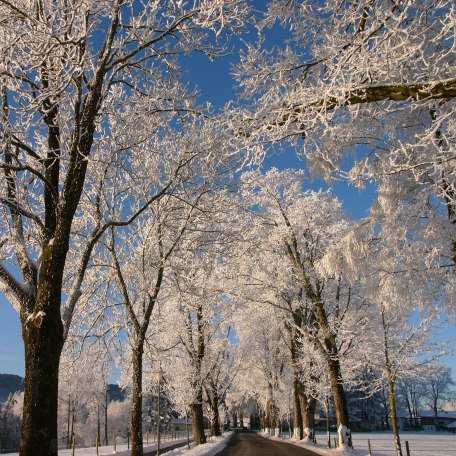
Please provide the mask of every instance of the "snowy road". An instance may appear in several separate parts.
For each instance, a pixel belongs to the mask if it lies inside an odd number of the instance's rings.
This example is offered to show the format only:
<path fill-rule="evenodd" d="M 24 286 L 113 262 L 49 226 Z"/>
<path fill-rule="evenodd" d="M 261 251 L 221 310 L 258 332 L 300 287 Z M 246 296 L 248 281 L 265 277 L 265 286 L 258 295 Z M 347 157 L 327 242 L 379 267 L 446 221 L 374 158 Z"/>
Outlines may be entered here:
<path fill-rule="evenodd" d="M 288 456 L 318 456 L 318 453 L 287 443 L 270 440 L 251 432 L 245 431 L 244 432 L 238 431 L 232 437 L 225 448 L 215 456 L 282 456 L 285 454 Z"/>

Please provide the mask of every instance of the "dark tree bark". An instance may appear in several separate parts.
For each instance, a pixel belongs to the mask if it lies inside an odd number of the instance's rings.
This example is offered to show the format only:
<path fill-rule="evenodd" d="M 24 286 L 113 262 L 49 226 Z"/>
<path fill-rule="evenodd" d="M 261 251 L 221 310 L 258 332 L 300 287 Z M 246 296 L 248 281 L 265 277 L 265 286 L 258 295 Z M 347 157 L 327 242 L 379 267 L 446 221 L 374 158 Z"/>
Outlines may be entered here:
<path fill-rule="evenodd" d="M 302 409 L 301 407 L 302 415 L 302 419 L 305 436 L 304 437 L 312 440 L 314 437 L 315 417 L 316 399 L 308 396 L 303 393 L 302 396 Z"/>
<path fill-rule="evenodd" d="M 192 428 L 194 443 L 197 445 L 206 443 L 206 437 L 204 431 L 203 409 L 203 405 L 202 390 L 200 390 L 196 397 L 197 400 L 193 403 L 190 406 L 192 418 Z"/>
<path fill-rule="evenodd" d="M 71 395 L 68 395 L 68 400 L 67 419 L 67 429 L 66 448 L 69 449 L 70 447 L 70 423 L 71 405 Z"/>
<path fill-rule="evenodd" d="M 331 110 L 339 106 L 353 105 L 380 102 L 388 100 L 395 101 L 445 99 L 450 99 L 456 97 L 456 80 L 455 78 L 443 81 L 405 84 L 377 85 L 356 87 L 349 90 L 348 89 L 344 100 L 341 96 L 335 97 L 328 97 L 319 101 L 308 104 L 304 103 L 300 106 L 292 106 L 288 110 L 285 108 L 277 120 L 277 125 L 283 125 L 288 122 L 298 121 L 300 115 L 320 109 Z"/>
<path fill-rule="evenodd" d="M 220 436 L 221 434 L 220 417 L 219 413 L 218 408 L 213 412 L 213 416 L 211 424 L 211 434 L 214 436 Z"/>
<path fill-rule="evenodd" d="M 187 332 L 188 334 L 187 349 L 191 357 L 191 364 L 193 371 L 193 379 L 191 385 L 194 395 L 194 401 L 190 404 L 190 408 L 192 415 L 192 425 L 194 442 L 197 445 L 206 443 L 206 438 L 204 432 L 203 407 L 203 386 L 201 376 L 202 363 L 204 359 L 206 346 L 205 345 L 205 334 L 204 330 L 205 326 L 203 319 L 203 308 L 202 304 L 198 304 L 196 310 L 196 348 L 193 343 L 193 326 L 191 316 L 189 312 L 188 319 Z"/>
<path fill-rule="evenodd" d="M 301 326 L 301 319 L 297 312 L 293 312 L 291 302 L 287 302 L 287 303 L 293 318 L 293 325 L 288 321 L 285 322 L 285 327 L 288 334 L 288 346 L 292 368 L 292 386 L 293 408 L 293 428 L 294 438 L 303 439 L 303 418 L 301 405 L 304 388 L 300 379 L 301 371 L 299 367 L 298 356 L 297 350 L 298 352 L 299 343 L 297 339 L 297 335 L 296 326 Z"/>
<path fill-rule="evenodd" d="M 302 439 L 306 437 L 311 439 L 313 438 L 314 418 L 316 403 L 315 399 L 305 394 L 305 388 L 301 380 L 302 373 L 299 366 L 298 351 L 301 345 L 300 336 L 296 329 L 302 327 L 304 319 L 302 313 L 292 310 L 291 302 L 289 302 L 289 308 L 293 317 L 293 324 L 287 323 L 285 324 L 289 337 L 289 342 L 288 346 L 291 360 L 293 380 L 292 383 L 292 392 L 293 394 L 295 437 Z"/>
<path fill-rule="evenodd" d="M 47 314 L 43 319 L 40 327 L 30 325 L 22 330 L 25 344 L 25 362 L 26 376 L 24 396 L 24 404 L 22 430 L 22 435 L 28 437 L 21 440 L 20 455 L 57 455 L 58 446 L 57 433 L 57 410 L 58 372 L 60 356 L 63 345 L 61 319 L 49 318 Z"/>
<path fill-rule="evenodd" d="M 26 456 L 57 455 L 58 446 L 57 433 L 58 376 L 60 356 L 63 346 L 63 327 L 60 313 L 62 277 L 68 246 L 69 231 L 63 229 L 62 237 L 56 237 L 53 244 L 49 244 L 44 248 L 36 300 L 29 312 L 25 309 L 21 312 L 22 334 L 24 342 L 25 356 L 25 379 L 24 402 L 20 456 Z"/>
<path fill-rule="evenodd" d="M 143 456 L 143 444 L 142 421 L 142 362 L 144 347 L 144 340 L 138 340 L 134 348 L 133 357 L 133 374 L 132 397 L 131 424 L 131 456 Z"/>
<path fill-rule="evenodd" d="M 279 429 L 279 423 L 277 407 L 273 399 L 269 398 L 267 402 L 266 409 L 267 417 L 266 415 L 267 422 L 267 426 L 271 432 L 271 430 Z"/>
<path fill-rule="evenodd" d="M 233 410 L 232 412 L 233 422 L 233 428 L 237 428 L 238 424 L 237 419 L 237 415 L 236 411 Z"/>
<path fill-rule="evenodd" d="M 311 304 L 314 321 L 321 332 L 323 337 L 321 342 L 308 327 L 308 321 L 303 324 L 302 329 L 308 339 L 321 353 L 326 359 L 334 401 L 334 405 L 338 428 L 341 432 L 339 432 L 339 445 L 348 443 L 348 435 L 343 435 L 345 430 L 349 431 L 349 417 L 347 403 L 344 389 L 336 337 L 332 330 L 329 322 L 322 295 L 325 286 L 317 279 L 312 279 L 310 273 L 314 274 L 316 270 L 312 254 L 308 253 L 303 256 L 299 249 L 299 243 L 284 208 L 280 207 L 281 214 L 286 225 L 290 230 L 291 238 L 286 243 L 287 252 L 291 261 L 299 273 L 303 294 L 308 302 Z M 338 300 L 339 291 L 338 289 L 336 299 Z"/>
<path fill-rule="evenodd" d="M 216 385 L 211 383 L 208 389 L 206 389 L 206 393 L 208 401 L 212 416 L 211 423 L 211 436 L 221 436 L 220 417 L 219 412 L 220 400 Z"/>
<path fill-rule="evenodd" d="M 383 346 L 385 362 L 385 367 L 388 381 L 389 399 L 391 414 L 391 422 L 395 444 L 396 454 L 398 456 L 402 456 L 402 451 L 397 420 L 396 398 L 395 387 L 395 383 L 396 379 L 390 359 L 389 354 L 388 326 L 385 320 L 384 312 L 382 310 L 381 316 L 383 331 Z"/>
<path fill-rule="evenodd" d="M 100 414 L 100 406 L 98 401 L 97 408 L 97 446 L 101 445 L 101 431 Z"/>
<path fill-rule="evenodd" d="M 107 447 L 108 443 L 108 386 L 106 382 L 105 398 L 104 409 L 104 438 L 105 444 Z"/>
<path fill-rule="evenodd" d="M 399 430 L 397 419 L 396 399 L 395 388 L 395 384 L 394 380 L 390 378 L 388 382 L 389 388 L 389 396 L 391 412 L 391 421 L 393 432 L 394 439 L 395 443 L 396 455 L 398 456 L 402 456 L 402 451 L 400 439 Z"/>
<path fill-rule="evenodd" d="M 384 414 L 385 430 L 389 431 L 390 430 L 389 421 L 389 396 L 387 393 L 387 388 L 383 387 L 381 391 L 381 400 L 384 410 Z"/>
<path fill-rule="evenodd" d="M 293 401 L 293 411 L 294 437 L 303 440 L 303 426 L 301 406 L 301 402 L 302 386 L 300 381 L 294 376 L 292 385 Z"/>
<path fill-rule="evenodd" d="M 148 295 L 148 299 L 142 307 L 143 309 L 142 319 L 137 315 L 134 304 L 130 299 L 128 289 L 122 272 L 122 268 L 116 253 L 114 232 L 112 232 L 112 239 L 109 249 L 111 252 L 117 276 L 119 289 L 124 299 L 124 303 L 126 307 L 135 332 L 135 336 L 134 349 L 132 354 L 133 360 L 132 385 L 133 383 L 131 417 L 131 443 L 132 445 L 131 456 L 143 456 L 142 417 L 142 364 L 144 348 L 144 343 L 154 307 L 161 289 L 166 259 L 171 254 L 172 248 L 165 255 L 160 239 L 159 244 L 160 260 L 154 286 L 153 293 Z"/>

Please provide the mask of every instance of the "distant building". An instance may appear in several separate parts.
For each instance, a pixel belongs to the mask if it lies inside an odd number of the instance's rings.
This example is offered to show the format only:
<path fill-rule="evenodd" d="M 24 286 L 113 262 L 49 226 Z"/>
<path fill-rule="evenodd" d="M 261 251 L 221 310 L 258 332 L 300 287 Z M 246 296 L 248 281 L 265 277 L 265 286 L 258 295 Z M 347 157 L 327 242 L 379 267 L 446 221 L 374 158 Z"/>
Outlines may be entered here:
<path fill-rule="evenodd" d="M 187 427 L 190 434 L 192 434 L 192 422 L 191 418 L 188 418 L 188 423 L 186 418 L 177 418 L 171 417 L 168 424 L 168 431 L 174 434 L 179 434 L 181 433 L 186 435 L 187 431 Z M 205 415 L 203 418 L 203 425 L 204 429 L 210 429 L 210 421 Z"/>
<path fill-rule="evenodd" d="M 170 431 L 173 433 L 187 431 L 187 426 L 190 433 L 192 430 L 192 420 L 188 418 L 188 424 L 186 418 L 171 418 L 169 425 L 170 427 Z"/>
<path fill-rule="evenodd" d="M 446 426 L 446 430 L 449 432 L 456 433 L 456 421 L 454 421 L 452 422 Z"/>
<path fill-rule="evenodd" d="M 409 414 L 400 414 L 398 417 L 398 422 L 400 429 L 406 431 L 418 427 L 418 429 L 429 431 L 445 431 L 456 432 L 456 411 L 449 411 L 439 410 L 437 414 L 437 420 L 433 410 L 423 410 L 418 413 L 418 417 L 410 419 Z"/>

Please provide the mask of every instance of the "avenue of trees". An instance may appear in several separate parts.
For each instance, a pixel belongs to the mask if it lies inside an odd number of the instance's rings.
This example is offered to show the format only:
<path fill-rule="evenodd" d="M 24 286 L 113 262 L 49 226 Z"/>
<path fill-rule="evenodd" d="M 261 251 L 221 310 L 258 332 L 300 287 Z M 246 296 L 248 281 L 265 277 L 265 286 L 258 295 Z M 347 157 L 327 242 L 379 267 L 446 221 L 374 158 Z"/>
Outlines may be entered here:
<path fill-rule="evenodd" d="M 434 340 L 445 319 L 454 317 L 456 289 L 456 200 L 454 6 L 451 0 L 366 0 L 354 1 L 270 0 L 261 6 L 249 0 L 212 0 L 144 2 L 136 0 L 0 0 L 0 175 L 0 290 L 19 314 L 25 351 L 25 378 L 20 445 L 20 456 L 56 456 L 62 441 L 68 447 L 78 425 L 80 440 L 106 442 L 110 418 L 131 434 L 131 455 L 143 455 L 143 434 L 156 418 L 157 386 L 163 394 L 162 411 L 191 418 L 195 443 L 205 444 L 203 417 L 210 417 L 212 434 L 219 435 L 224 422 L 252 412 L 269 432 L 278 432 L 283 419 L 293 423 L 294 438 L 313 441 L 316 406 L 333 410 L 341 449 L 351 445 L 350 396 L 362 395 L 366 409 L 373 397 L 382 398 L 382 418 L 390 416 L 397 454 L 403 455 L 397 420 L 398 406 L 407 409 L 412 422 L 423 405 L 435 411 L 453 399 L 451 371 L 436 363 L 448 348 Z M 216 112 L 198 101 L 197 92 L 183 80 L 187 64 L 196 53 L 215 59 L 241 48 L 234 70 L 239 98 Z M 365 217 L 353 221 L 333 191 L 316 189 L 314 178 L 360 187 L 374 185 L 377 195 Z M 120 369 L 120 381 L 130 393 L 124 404 L 108 404 L 106 387 L 113 363 Z M 303 158 L 302 170 L 265 168 L 264 160 L 284 151 Z M 18 436 L 17 404 L 23 400 L 14 397 L 0 411 L 11 423 L 11 432 Z M 279 27 L 286 43 L 274 44 L 274 32 Z"/>

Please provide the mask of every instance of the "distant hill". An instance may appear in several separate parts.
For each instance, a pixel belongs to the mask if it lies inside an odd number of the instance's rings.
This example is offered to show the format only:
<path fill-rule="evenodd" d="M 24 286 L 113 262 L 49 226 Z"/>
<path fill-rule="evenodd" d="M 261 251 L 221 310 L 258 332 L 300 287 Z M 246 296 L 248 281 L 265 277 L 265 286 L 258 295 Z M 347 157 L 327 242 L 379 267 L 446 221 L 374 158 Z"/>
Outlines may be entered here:
<path fill-rule="evenodd" d="M 24 379 L 18 375 L 8 374 L 0 374 L 0 402 L 5 402 L 9 396 L 9 395 L 18 391 L 22 392 L 24 389 Z M 125 390 L 121 389 L 118 385 L 114 384 L 108 384 L 108 402 L 117 401 L 124 401 L 126 394 Z"/>
<path fill-rule="evenodd" d="M 0 402 L 5 402 L 9 396 L 9 395 L 18 391 L 24 391 L 24 379 L 18 375 L 8 374 L 0 374 Z"/>

